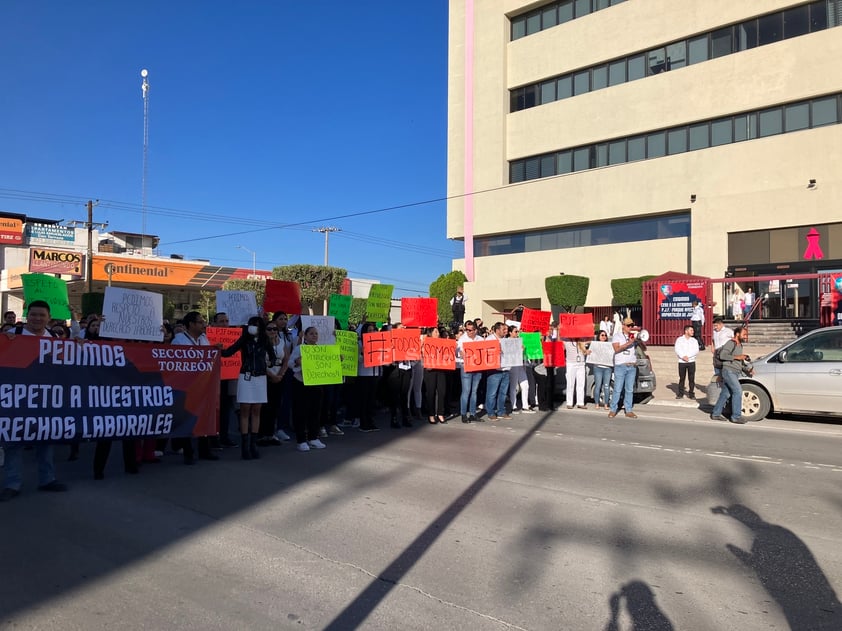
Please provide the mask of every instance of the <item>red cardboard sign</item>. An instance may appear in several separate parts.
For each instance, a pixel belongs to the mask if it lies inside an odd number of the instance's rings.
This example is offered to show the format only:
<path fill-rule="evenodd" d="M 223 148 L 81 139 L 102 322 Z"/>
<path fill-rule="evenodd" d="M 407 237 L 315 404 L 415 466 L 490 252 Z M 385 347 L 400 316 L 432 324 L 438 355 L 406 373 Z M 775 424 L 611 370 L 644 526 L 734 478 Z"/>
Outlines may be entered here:
<path fill-rule="evenodd" d="M 392 331 L 388 330 L 368 333 L 363 334 L 363 361 L 365 367 L 373 367 L 385 365 L 392 363 L 394 354 L 392 342 Z"/>
<path fill-rule="evenodd" d="M 455 370 L 456 366 L 455 361 L 456 357 L 457 341 L 452 339 L 436 338 L 430 336 L 426 336 L 422 344 L 422 356 L 423 364 L 425 369 L 436 369 Z"/>
<path fill-rule="evenodd" d="M 594 334 L 594 326 L 592 313 L 578 314 L 564 313 L 559 315 L 559 329 L 558 336 L 564 338 L 585 338 L 589 340 L 593 338 Z"/>
<path fill-rule="evenodd" d="M 393 361 L 409 361 L 421 359 L 421 333 L 419 328 L 400 328 L 391 330 L 392 344 L 394 352 L 393 357 Z"/>
<path fill-rule="evenodd" d="M 549 326 L 552 316 L 551 311 L 540 311 L 524 307 L 521 320 L 521 332 L 539 332 L 543 335 L 547 335 L 549 331 Z"/>
<path fill-rule="evenodd" d="M 560 341 L 543 341 L 542 345 L 544 356 L 544 365 L 548 367 L 563 367 L 566 365 L 564 344 Z"/>
<path fill-rule="evenodd" d="M 301 310 L 300 288 L 297 282 L 266 279 L 265 294 L 263 304 L 263 308 L 265 312 L 277 312 L 282 311 L 288 314 L 300 314 Z"/>
<path fill-rule="evenodd" d="M 499 342 L 495 339 L 472 342 L 464 342 L 462 345 L 462 350 L 465 372 L 473 372 L 487 370 L 500 369 L 501 347 Z"/>
<path fill-rule="evenodd" d="M 212 346 L 222 343 L 222 348 L 226 348 L 232 345 L 242 334 L 242 327 L 209 327 L 206 328 L 206 336 Z M 220 378 L 223 380 L 231 380 L 238 379 L 241 366 L 241 357 L 240 353 L 236 353 L 230 357 L 220 357 Z"/>
<path fill-rule="evenodd" d="M 401 299 L 401 323 L 407 327 L 434 327 L 438 325 L 437 302 L 437 298 L 409 298 L 405 297 Z"/>

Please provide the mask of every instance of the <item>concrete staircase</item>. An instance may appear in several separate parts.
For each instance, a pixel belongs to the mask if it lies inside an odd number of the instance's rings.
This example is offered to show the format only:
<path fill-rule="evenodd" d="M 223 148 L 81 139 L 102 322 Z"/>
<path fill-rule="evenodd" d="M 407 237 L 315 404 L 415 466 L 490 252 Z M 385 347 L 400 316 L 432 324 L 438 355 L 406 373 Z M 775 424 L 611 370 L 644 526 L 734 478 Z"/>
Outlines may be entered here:
<path fill-rule="evenodd" d="M 819 327 L 819 320 L 801 320 L 792 322 L 772 322 L 756 321 L 750 322 L 748 330 L 750 343 L 764 346 L 771 345 L 778 346 L 792 341 L 801 335 L 807 332 Z M 726 326 L 732 328 L 741 324 L 737 321 L 727 321 Z"/>

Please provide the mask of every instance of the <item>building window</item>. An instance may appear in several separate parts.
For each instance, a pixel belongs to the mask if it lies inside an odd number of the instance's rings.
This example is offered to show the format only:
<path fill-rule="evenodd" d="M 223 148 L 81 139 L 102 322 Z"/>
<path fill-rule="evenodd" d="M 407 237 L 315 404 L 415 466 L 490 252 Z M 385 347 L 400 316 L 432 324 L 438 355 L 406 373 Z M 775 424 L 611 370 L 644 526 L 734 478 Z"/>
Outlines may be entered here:
<path fill-rule="evenodd" d="M 780 134 L 793 132 L 842 122 L 842 93 L 756 111 L 743 113 L 647 133 L 626 138 L 616 138 L 589 145 L 524 158 L 510 162 L 510 183 L 516 182 L 646 159 L 652 159 Z"/>
<path fill-rule="evenodd" d="M 558 100 L 659 74 L 782 40 L 807 34 L 842 24 L 842 0 L 821 0 L 745 21 L 629 56 L 613 60 L 563 76 L 544 80 L 534 85 L 511 89 L 510 111 L 513 112 Z M 516 34 L 529 34 L 530 24 L 542 24 L 541 28 L 547 28 L 571 19 L 581 17 L 579 11 L 592 12 L 590 0 L 570 0 L 540 8 L 512 20 L 512 38 L 517 39 Z M 544 92 L 543 86 L 557 80 L 558 88 L 554 99 L 550 99 L 550 91 Z M 530 87 L 535 88 L 535 95 L 515 98 L 514 94 Z M 593 10 L 600 10 L 606 3 L 593 0 Z M 572 84 L 562 88 L 562 81 Z M 619 4 L 614 0 L 610 5 Z"/>
<path fill-rule="evenodd" d="M 621 3 L 626 0 L 574 0 L 563 0 L 553 2 L 528 12 L 511 18 L 510 23 L 511 27 L 510 36 L 512 41 L 528 36 L 578 18 L 583 17 L 593 12 L 602 10 Z"/>
<path fill-rule="evenodd" d="M 679 213 L 671 215 L 606 222 L 579 226 L 531 231 L 486 237 L 474 237 L 474 257 L 523 253 L 599 245 L 647 241 L 674 238 L 689 237 L 691 225 L 689 213 Z"/>

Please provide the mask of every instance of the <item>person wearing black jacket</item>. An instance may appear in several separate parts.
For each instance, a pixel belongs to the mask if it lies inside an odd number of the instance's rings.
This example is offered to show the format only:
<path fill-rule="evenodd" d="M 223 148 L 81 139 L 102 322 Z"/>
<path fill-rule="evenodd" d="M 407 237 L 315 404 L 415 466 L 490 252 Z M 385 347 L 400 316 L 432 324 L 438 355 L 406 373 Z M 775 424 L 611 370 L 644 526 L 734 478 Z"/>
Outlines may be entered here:
<path fill-rule="evenodd" d="M 243 328 L 242 336 L 229 347 L 221 351 L 222 357 L 228 357 L 239 351 L 241 355 L 241 367 L 238 379 L 237 400 L 239 407 L 241 442 L 241 455 L 244 460 L 260 458 L 257 446 L 261 409 L 267 401 L 267 369 L 275 364 L 276 358 L 274 347 L 265 330 L 266 325 L 262 317 L 252 316 Z"/>

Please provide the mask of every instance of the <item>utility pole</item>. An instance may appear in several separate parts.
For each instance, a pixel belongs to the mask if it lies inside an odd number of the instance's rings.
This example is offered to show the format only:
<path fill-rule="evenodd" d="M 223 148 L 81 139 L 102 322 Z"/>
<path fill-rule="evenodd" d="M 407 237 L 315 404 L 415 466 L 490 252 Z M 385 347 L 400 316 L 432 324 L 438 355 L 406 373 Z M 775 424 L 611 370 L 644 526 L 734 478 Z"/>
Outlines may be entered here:
<path fill-rule="evenodd" d="M 147 193 L 148 157 L 149 133 L 149 91 L 148 70 L 144 68 L 141 71 L 142 82 L 143 114 L 143 149 L 142 182 L 142 217 L 141 240 L 141 254 L 143 251 L 143 243 L 145 239 L 146 229 Z"/>
<path fill-rule="evenodd" d="M 325 237 L 324 260 L 324 266 L 327 267 L 329 259 L 329 246 L 328 241 L 330 232 L 338 232 L 342 229 L 332 226 L 322 226 L 324 227 L 313 229 L 314 232 L 323 233 Z M 326 298 L 323 303 L 323 315 L 327 315 L 328 311 L 328 301 Z"/>
<path fill-rule="evenodd" d="M 93 293 L 93 229 L 95 226 L 101 229 L 107 227 L 108 223 L 99 223 L 95 224 L 93 221 L 93 207 L 99 204 L 99 200 L 94 201 L 90 200 L 87 203 L 87 220 L 84 224 L 87 230 L 87 255 L 86 270 L 88 285 L 88 293 Z M 77 222 L 69 222 L 72 224 L 77 224 Z"/>
<path fill-rule="evenodd" d="M 342 230 L 338 227 L 328 226 L 324 227 L 313 229 L 314 232 L 324 233 L 325 237 L 324 261 L 324 265 L 328 266 L 329 243 L 328 242 L 330 232 L 338 232 Z"/>

